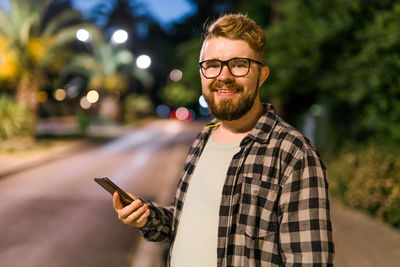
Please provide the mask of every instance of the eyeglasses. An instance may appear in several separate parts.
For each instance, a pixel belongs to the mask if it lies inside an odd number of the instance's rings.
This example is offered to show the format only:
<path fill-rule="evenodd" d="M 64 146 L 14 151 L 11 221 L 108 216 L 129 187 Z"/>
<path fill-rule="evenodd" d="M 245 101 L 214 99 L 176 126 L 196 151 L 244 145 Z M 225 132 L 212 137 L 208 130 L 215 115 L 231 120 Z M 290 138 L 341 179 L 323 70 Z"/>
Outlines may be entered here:
<path fill-rule="evenodd" d="M 226 61 L 216 60 L 218 59 L 206 60 L 198 63 L 200 67 L 202 75 L 206 78 L 209 79 L 215 78 L 219 76 L 221 72 L 224 65 L 226 65 L 233 76 L 240 77 L 247 75 L 249 73 L 251 61 L 262 66 L 265 65 L 258 61 L 248 58 L 233 58 Z"/>

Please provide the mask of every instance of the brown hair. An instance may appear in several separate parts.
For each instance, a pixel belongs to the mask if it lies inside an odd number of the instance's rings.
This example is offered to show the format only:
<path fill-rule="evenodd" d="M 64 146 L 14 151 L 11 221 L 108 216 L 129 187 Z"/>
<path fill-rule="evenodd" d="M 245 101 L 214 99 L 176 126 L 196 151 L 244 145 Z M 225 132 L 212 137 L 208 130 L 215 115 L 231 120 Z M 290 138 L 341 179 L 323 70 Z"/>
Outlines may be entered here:
<path fill-rule="evenodd" d="M 238 40 L 242 40 L 246 41 L 251 48 L 257 52 L 263 54 L 266 43 L 266 37 L 265 33 L 261 27 L 256 24 L 253 20 L 242 14 L 227 14 L 221 16 L 216 20 L 210 24 L 205 25 L 206 31 L 204 34 L 204 40 L 214 37 L 224 37 L 229 39 Z"/>

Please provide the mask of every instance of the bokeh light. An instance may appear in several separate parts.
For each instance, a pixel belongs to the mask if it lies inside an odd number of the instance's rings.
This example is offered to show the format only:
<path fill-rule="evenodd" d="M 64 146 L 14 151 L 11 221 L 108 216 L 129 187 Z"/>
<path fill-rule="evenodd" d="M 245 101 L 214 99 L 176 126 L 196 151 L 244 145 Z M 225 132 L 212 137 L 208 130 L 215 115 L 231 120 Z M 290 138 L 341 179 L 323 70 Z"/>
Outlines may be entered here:
<path fill-rule="evenodd" d="M 193 117 L 192 111 L 184 107 L 179 107 L 179 108 L 171 112 L 170 118 L 172 119 L 176 119 L 178 120 L 187 122 L 192 120 L 194 116 Z"/>
<path fill-rule="evenodd" d="M 46 91 L 39 91 L 37 97 L 38 97 L 38 101 L 39 103 L 43 103 L 47 101 L 48 97 L 48 95 Z"/>
<path fill-rule="evenodd" d="M 85 96 L 81 98 L 80 101 L 80 105 L 82 109 L 89 109 L 91 106 L 91 104 L 88 100 L 86 96 Z"/>
<path fill-rule="evenodd" d="M 201 107 L 206 108 L 208 107 L 208 105 L 204 97 L 204 95 L 201 95 L 199 98 L 199 103 Z"/>
<path fill-rule="evenodd" d="M 90 33 L 85 29 L 78 29 L 76 33 L 76 37 L 79 41 L 86 42 L 90 40 Z"/>
<path fill-rule="evenodd" d="M 63 89 L 57 89 L 54 93 L 54 98 L 58 101 L 63 101 L 66 97 L 66 91 Z"/>
<path fill-rule="evenodd" d="M 88 102 L 92 104 L 97 102 L 99 99 L 99 93 L 97 91 L 93 90 L 92 90 L 88 92 L 86 97 Z"/>
<path fill-rule="evenodd" d="M 149 56 L 145 55 L 141 55 L 137 58 L 136 63 L 136 64 L 139 68 L 143 69 L 147 69 L 151 64 L 151 58 Z"/>
<path fill-rule="evenodd" d="M 118 29 L 120 30 L 115 31 L 112 36 L 111 38 L 111 42 L 115 44 L 121 44 L 126 42 L 128 38 L 128 32 L 122 29 Z"/>
<path fill-rule="evenodd" d="M 156 107 L 156 111 L 157 115 L 161 118 L 168 118 L 170 115 L 171 110 L 170 109 L 168 106 L 161 104 Z"/>
<path fill-rule="evenodd" d="M 172 81 L 176 82 L 182 79 L 183 75 L 182 71 L 178 69 L 175 69 L 171 71 L 169 76 Z"/>

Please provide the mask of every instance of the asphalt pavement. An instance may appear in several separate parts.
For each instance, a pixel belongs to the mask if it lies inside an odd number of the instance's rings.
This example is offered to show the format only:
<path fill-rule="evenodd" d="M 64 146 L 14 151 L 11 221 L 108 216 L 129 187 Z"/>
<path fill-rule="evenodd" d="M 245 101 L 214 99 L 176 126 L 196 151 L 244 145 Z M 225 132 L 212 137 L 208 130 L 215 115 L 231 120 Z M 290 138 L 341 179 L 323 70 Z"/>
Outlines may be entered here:
<path fill-rule="evenodd" d="M 335 266 L 340 267 L 356 267 L 360 266 L 367 267 L 395 267 L 400 266 L 400 233 L 398 229 L 395 229 L 381 222 L 369 217 L 361 212 L 344 206 L 332 200 L 332 219 L 334 231 L 334 239 L 336 252 L 335 261 Z M 91 143 L 86 140 L 81 140 L 68 143 L 57 147 L 51 148 L 34 155 L 28 155 L 21 159 L 17 159 L 13 157 L 7 157 L 0 154 L 0 177 L 5 179 L 12 175 L 49 162 L 79 154 L 91 147 Z M 149 194 L 153 199 L 163 204 L 167 204 L 172 197 L 177 180 L 179 176 L 184 158 L 182 154 L 182 147 L 176 153 L 166 152 L 169 155 L 158 154 L 159 157 L 170 157 L 170 162 L 176 162 L 165 166 L 159 166 L 160 175 L 164 172 L 170 172 L 169 178 L 163 181 L 162 190 L 157 191 L 155 187 L 147 182 L 143 182 L 143 187 L 155 188 L 153 192 Z M 131 262 L 131 267 L 163 266 L 165 245 L 147 242 L 142 240 L 137 246 Z M 145 158 L 141 161 L 135 161 L 135 164 L 145 164 L 150 158 Z M 158 149 L 156 141 L 146 153 L 151 154 L 151 149 Z M 172 135 L 175 130 L 172 126 L 169 130 Z M 134 246 L 124 242 L 123 246 Z M 103 151 L 111 152 L 104 146 Z M 115 149 L 119 146 L 114 144 L 113 148 L 108 149 Z M 149 166 L 146 168 L 155 168 L 155 166 Z M 45 212 L 51 212 L 50 208 Z M 23 227 L 30 227 L 28 224 Z M 125 142 L 121 142 L 122 147 Z M 158 144 L 162 143 L 161 139 Z M 165 170 L 169 167 L 169 171 Z M 125 170 L 128 172 L 133 170 Z M 135 238 L 135 242 L 139 239 Z"/>

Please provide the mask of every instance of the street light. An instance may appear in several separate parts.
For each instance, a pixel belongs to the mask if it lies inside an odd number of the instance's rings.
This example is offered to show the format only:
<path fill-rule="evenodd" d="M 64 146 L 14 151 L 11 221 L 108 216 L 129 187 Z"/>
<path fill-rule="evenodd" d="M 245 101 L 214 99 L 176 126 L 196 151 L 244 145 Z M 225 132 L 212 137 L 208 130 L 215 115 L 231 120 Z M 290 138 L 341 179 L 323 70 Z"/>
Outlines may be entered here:
<path fill-rule="evenodd" d="M 126 42 L 128 38 L 128 34 L 127 31 L 123 30 L 124 29 L 119 29 L 112 34 L 111 41 L 114 44 L 121 44 Z"/>
<path fill-rule="evenodd" d="M 91 36 L 90 37 L 90 33 L 85 29 L 80 29 L 78 30 L 77 30 L 76 34 L 76 38 L 80 41 L 85 42 L 89 41 Z"/>
<path fill-rule="evenodd" d="M 141 55 L 137 58 L 136 63 L 136 64 L 139 68 L 143 69 L 147 69 L 151 64 L 151 58 L 147 55 Z"/>

